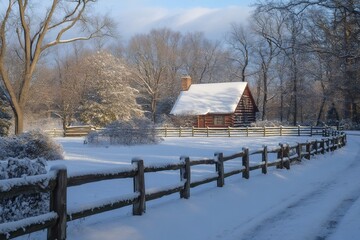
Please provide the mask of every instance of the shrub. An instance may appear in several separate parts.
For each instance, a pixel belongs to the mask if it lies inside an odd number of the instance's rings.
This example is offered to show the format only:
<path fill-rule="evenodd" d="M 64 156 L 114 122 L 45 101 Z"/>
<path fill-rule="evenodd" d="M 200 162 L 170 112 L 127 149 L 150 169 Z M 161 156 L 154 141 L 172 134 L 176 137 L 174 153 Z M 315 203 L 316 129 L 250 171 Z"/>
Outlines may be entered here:
<path fill-rule="evenodd" d="M 340 121 L 339 125 L 345 130 L 360 130 L 360 123 L 353 122 L 351 119 L 344 119 Z"/>
<path fill-rule="evenodd" d="M 266 120 L 262 121 L 257 121 L 253 123 L 251 123 L 251 127 L 278 127 L 282 125 L 283 124 L 279 121 L 275 120 L 269 121 L 270 120 Z"/>
<path fill-rule="evenodd" d="M 10 198 L 2 199 L 0 201 L 0 223 L 19 220 L 25 218 L 42 214 L 48 212 L 49 208 L 49 194 L 39 193 L 34 194 L 25 194 Z M 12 178 L 17 178 L 42 174 L 46 174 L 45 164 L 46 166 L 46 161 L 43 159 L 30 160 L 29 158 L 23 159 L 10 158 L 5 161 L 0 161 L 0 180 Z"/>
<path fill-rule="evenodd" d="M 114 145 L 127 145 L 148 144 L 152 144 L 157 143 L 160 139 L 156 134 L 156 130 L 154 124 L 149 120 L 145 118 L 136 118 L 131 121 L 116 121 L 108 125 L 107 125 L 105 129 L 99 132 L 91 132 L 88 136 L 86 141 L 91 144 L 102 144 L 106 143 Z"/>
<path fill-rule="evenodd" d="M 63 150 L 61 146 L 55 142 L 48 136 L 44 134 L 39 131 L 30 131 L 14 137 L 0 137 L 0 160 L 6 159 L 10 157 L 15 158 L 27 158 L 31 159 L 42 158 L 49 160 L 63 159 Z"/>
<path fill-rule="evenodd" d="M 197 118 L 195 116 L 188 114 L 190 115 L 181 115 L 173 116 L 165 115 L 165 114 L 160 116 L 161 124 L 162 126 L 177 127 L 191 127 L 195 125 L 193 124 L 197 122 Z"/>

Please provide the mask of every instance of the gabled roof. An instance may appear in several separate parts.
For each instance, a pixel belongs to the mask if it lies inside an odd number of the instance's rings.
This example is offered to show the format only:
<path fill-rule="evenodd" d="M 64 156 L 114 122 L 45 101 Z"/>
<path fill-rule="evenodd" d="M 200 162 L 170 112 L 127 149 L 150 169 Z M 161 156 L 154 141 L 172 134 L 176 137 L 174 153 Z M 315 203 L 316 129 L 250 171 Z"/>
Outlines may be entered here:
<path fill-rule="evenodd" d="M 191 85 L 188 91 L 182 91 L 180 94 L 171 111 L 170 114 L 177 115 L 204 115 L 209 113 L 218 114 L 226 114 L 234 112 L 242 96 L 247 85 L 247 82 L 226 82 L 224 83 L 196 84 Z"/>

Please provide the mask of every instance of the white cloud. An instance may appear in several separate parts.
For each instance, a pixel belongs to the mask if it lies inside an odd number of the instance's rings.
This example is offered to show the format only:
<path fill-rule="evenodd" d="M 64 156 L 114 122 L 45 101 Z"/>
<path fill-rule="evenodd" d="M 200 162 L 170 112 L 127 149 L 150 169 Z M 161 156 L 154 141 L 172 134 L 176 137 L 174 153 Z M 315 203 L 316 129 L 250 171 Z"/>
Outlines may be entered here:
<path fill-rule="evenodd" d="M 183 8 L 150 7 L 138 4 L 125 7 L 121 7 L 117 8 L 117 4 L 113 4 L 111 8 L 108 4 L 105 11 L 109 14 L 112 15 L 119 24 L 119 31 L 121 36 L 126 40 L 130 39 L 134 35 L 140 33 L 146 33 L 155 28 L 161 28 L 166 27 L 176 31 L 185 32 L 199 31 L 204 32 L 205 36 L 211 39 L 222 39 L 224 34 L 230 29 L 230 24 L 234 22 L 246 22 L 246 20 L 250 14 L 251 7 L 237 6 L 236 5 L 216 8 L 205 7 Z"/>

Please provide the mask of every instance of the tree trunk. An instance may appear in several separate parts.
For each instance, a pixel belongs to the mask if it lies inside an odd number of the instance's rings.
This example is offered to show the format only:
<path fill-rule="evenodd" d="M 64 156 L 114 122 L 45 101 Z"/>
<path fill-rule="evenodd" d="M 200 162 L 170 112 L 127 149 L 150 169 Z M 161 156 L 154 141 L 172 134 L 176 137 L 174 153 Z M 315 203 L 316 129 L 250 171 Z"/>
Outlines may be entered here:
<path fill-rule="evenodd" d="M 24 123 L 23 110 L 21 109 L 17 109 L 13 108 L 14 113 L 15 127 L 15 134 L 18 135 L 22 133 L 23 133 L 24 129 Z"/>
<path fill-rule="evenodd" d="M 298 82 L 297 75 L 297 66 L 294 54 L 293 56 L 294 58 L 293 65 L 294 63 L 293 68 L 293 93 L 294 99 L 293 97 L 294 102 L 293 109 L 293 125 L 295 126 L 297 125 L 297 121 L 298 105 L 298 97 L 297 86 Z"/>
<path fill-rule="evenodd" d="M 152 120 L 155 124 L 156 120 L 156 113 L 157 101 L 157 97 L 158 96 L 154 95 L 152 97 L 151 108 Z"/>
<path fill-rule="evenodd" d="M 267 89 L 267 67 L 263 67 L 263 92 L 264 90 L 263 100 L 262 117 L 262 121 L 265 121 L 267 117 L 266 115 L 266 111 L 268 99 L 266 98 L 268 98 Z"/>
<path fill-rule="evenodd" d="M 323 97 L 322 100 L 318 115 L 316 124 L 317 126 L 320 125 L 320 120 L 323 113 L 324 105 L 325 107 L 326 97 Z"/>

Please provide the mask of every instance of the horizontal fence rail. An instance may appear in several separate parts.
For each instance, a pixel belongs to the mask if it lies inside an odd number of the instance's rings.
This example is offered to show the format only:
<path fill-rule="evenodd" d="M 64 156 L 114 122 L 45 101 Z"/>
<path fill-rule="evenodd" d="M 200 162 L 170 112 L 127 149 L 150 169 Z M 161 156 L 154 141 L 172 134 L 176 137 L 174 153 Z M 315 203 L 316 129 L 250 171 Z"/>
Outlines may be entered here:
<path fill-rule="evenodd" d="M 317 154 L 324 154 L 342 147 L 346 144 L 346 134 L 334 132 L 335 136 L 305 142 L 292 145 L 280 143 L 277 147 L 271 148 L 266 146 L 253 150 L 244 147 L 241 152 L 226 156 L 222 153 L 215 153 L 213 159 L 204 159 L 192 160 L 188 157 L 181 157 L 179 163 L 165 163 L 146 166 L 142 159 L 133 159 L 131 167 L 125 168 L 108 170 L 103 172 L 89 172 L 68 176 L 65 168 L 54 168 L 46 175 L 40 175 L 26 178 L 26 180 L 0 180 L 0 199 L 25 193 L 44 192 L 51 192 L 51 209 L 47 215 L 35 217 L 41 219 L 27 225 L 21 224 L 21 220 L 17 222 L 0 224 L 0 239 L 8 239 L 43 229 L 48 229 L 48 239 L 66 239 L 66 222 L 123 207 L 132 205 L 133 215 L 142 215 L 146 208 L 146 202 L 157 199 L 170 194 L 178 193 L 181 198 L 190 199 L 190 189 L 211 182 L 216 182 L 217 187 L 223 187 L 226 178 L 240 173 L 244 179 L 250 179 L 250 171 L 259 170 L 265 175 L 270 167 L 275 167 L 279 169 L 290 169 L 292 162 L 310 158 Z M 112 179 L 133 179 L 133 192 L 128 194 L 96 202 L 87 207 L 67 209 L 66 198 L 67 188 L 99 181 Z M 149 190 L 145 189 L 145 174 L 150 173 L 160 172 L 163 171 L 179 171 L 180 181 L 170 186 Z M 197 165 L 214 165 L 214 172 L 197 179 L 191 179 L 191 167 Z M 228 161 L 239 161 L 240 167 L 228 169 L 224 168 Z M 256 155 L 261 156 L 261 161 L 255 165 L 249 160 Z M 276 157 L 272 160 L 274 153 Z"/>
<path fill-rule="evenodd" d="M 322 136 L 334 134 L 333 127 L 300 126 L 298 126 L 289 126 L 267 127 L 238 127 L 216 128 L 176 127 L 159 127 L 155 129 L 158 136 L 163 137 L 250 137 L 273 136 Z M 71 126 L 73 127 L 68 127 L 64 130 L 60 129 L 44 130 L 49 135 L 55 137 L 63 136 L 68 137 L 80 137 L 87 136 L 92 131 L 100 131 L 105 129 L 103 128 L 97 128 L 93 126 Z M 124 129 L 124 131 L 131 132 L 131 131 L 136 132 L 136 129 Z"/>

